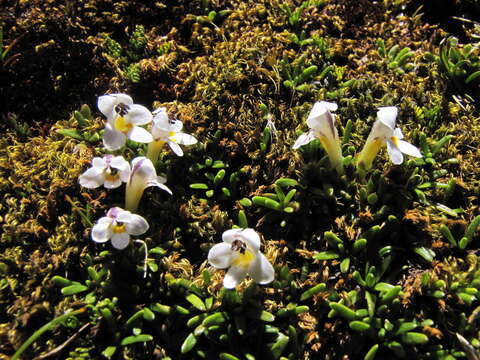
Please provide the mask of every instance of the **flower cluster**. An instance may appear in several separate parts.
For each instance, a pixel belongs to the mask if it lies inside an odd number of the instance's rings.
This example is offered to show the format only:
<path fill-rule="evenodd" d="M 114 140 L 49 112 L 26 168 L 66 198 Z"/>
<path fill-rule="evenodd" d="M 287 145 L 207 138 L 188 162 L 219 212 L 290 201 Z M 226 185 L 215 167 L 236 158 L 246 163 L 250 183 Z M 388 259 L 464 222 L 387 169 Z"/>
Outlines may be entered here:
<path fill-rule="evenodd" d="M 403 135 L 400 129 L 396 125 L 396 120 L 398 111 L 396 107 L 380 107 L 377 113 L 377 119 L 374 124 L 365 144 L 357 159 L 357 166 L 367 169 L 371 168 L 374 158 L 378 153 L 382 146 L 386 144 L 388 153 L 393 163 L 398 165 L 404 161 L 403 153 L 415 157 L 423 157 L 418 148 L 403 140 Z M 294 150 L 318 138 L 323 146 L 330 160 L 332 167 L 336 169 L 339 174 L 343 174 L 343 160 L 341 148 L 337 130 L 335 127 L 335 116 L 331 112 L 337 110 L 337 104 L 322 101 L 315 103 L 307 119 L 307 124 L 310 129 L 306 134 L 302 134 L 296 141 L 293 146 Z"/>
<path fill-rule="evenodd" d="M 165 185 L 167 179 L 157 175 L 154 164 L 158 161 L 160 152 L 166 143 L 177 156 L 183 156 L 183 151 L 180 145 L 192 145 L 198 142 L 194 136 L 182 132 L 183 125 L 181 121 L 169 118 L 166 108 L 159 108 L 152 113 L 145 107 L 134 103 L 130 96 L 123 94 L 112 94 L 99 97 L 97 106 L 107 120 L 103 137 L 104 147 L 111 152 L 122 149 L 128 139 L 138 142 L 148 144 L 147 157 L 139 156 L 129 162 L 119 155 L 106 154 L 103 158 L 95 157 L 92 161 L 92 167 L 84 172 L 79 178 L 79 183 L 84 187 L 91 189 L 103 186 L 108 189 L 118 188 L 125 182 L 125 210 L 118 207 L 111 208 L 104 217 L 100 218 L 92 228 L 91 239 L 99 244 L 110 240 L 115 249 L 125 249 L 129 244 L 132 236 L 143 235 L 149 228 L 148 222 L 142 216 L 131 213 L 137 210 L 143 193 L 147 187 L 154 186 L 172 194 L 171 190 Z M 223 242 L 213 246 L 208 253 L 208 261 L 211 266 L 218 269 L 228 269 L 222 284 L 229 289 L 236 288 L 248 275 L 258 284 L 267 284 L 273 281 L 275 273 L 273 266 L 260 251 L 261 244 L 260 235 L 251 228 L 226 230 L 222 236 Z M 402 164 L 404 154 L 417 157 L 423 156 L 416 147 L 403 140 L 403 133 L 396 127 L 397 107 L 380 107 L 377 114 L 377 119 L 357 160 L 357 167 L 368 170 L 381 147 L 385 144 L 393 164 Z M 316 139 L 320 141 L 330 161 L 331 165 L 340 175 L 344 173 L 344 166 L 340 139 L 335 124 L 335 112 L 338 107 L 335 103 L 321 101 L 315 103 L 306 121 L 310 130 L 295 141 L 293 148 L 296 149 Z M 143 126 L 152 123 L 149 132 Z"/>
<path fill-rule="evenodd" d="M 86 188 L 92 189 L 102 186 L 108 189 L 118 188 L 125 182 L 125 210 L 115 207 L 109 210 L 106 216 L 98 220 L 93 227 L 91 235 L 92 239 L 97 242 L 105 242 L 110 238 L 114 247 L 118 249 L 124 249 L 130 242 L 130 235 L 136 236 L 142 234 L 148 230 L 148 224 L 143 217 L 130 213 L 137 210 L 145 188 L 152 186 L 158 187 L 171 195 L 171 191 L 165 184 L 167 179 L 157 175 L 153 162 L 157 161 L 160 150 L 164 143 L 168 143 L 175 154 L 182 156 L 183 152 L 179 145 L 193 145 L 198 141 L 192 136 L 181 132 L 183 125 L 181 121 L 169 119 L 165 108 L 160 108 L 152 114 L 145 106 L 134 104 L 131 97 L 125 94 L 118 93 L 100 96 L 97 103 L 99 110 L 107 118 L 103 136 L 103 143 L 107 151 L 116 151 L 122 149 L 128 139 L 141 143 L 149 143 L 149 159 L 143 156 L 132 159 L 130 164 L 122 155 L 108 154 L 102 157 L 93 157 L 91 167 L 78 177 L 80 185 Z M 141 126 L 149 124 L 153 121 L 151 132 Z"/>
<path fill-rule="evenodd" d="M 98 243 L 104 243 L 110 240 L 114 248 L 121 250 L 126 248 L 131 243 L 131 236 L 143 235 L 149 228 L 147 220 L 141 216 L 130 212 L 137 210 L 143 193 L 147 187 L 154 186 L 172 194 L 171 190 L 165 185 L 167 179 L 157 175 L 154 164 L 158 159 L 161 150 L 166 143 L 176 155 L 183 156 L 183 151 L 180 145 L 194 145 L 198 140 L 191 135 L 182 132 L 183 125 L 181 121 L 169 118 L 165 108 L 160 108 L 151 113 L 145 106 L 134 104 L 130 96 L 123 94 L 111 94 L 98 97 L 98 107 L 107 120 L 103 137 L 103 143 L 107 151 L 116 151 L 122 149 L 128 139 L 142 143 L 148 143 L 147 157 L 140 156 L 132 159 L 130 163 L 120 155 L 108 154 L 102 157 L 94 157 L 90 168 L 80 175 L 79 182 L 81 186 L 92 189 L 102 186 L 108 189 L 118 188 L 125 182 L 125 210 L 119 207 L 113 207 L 92 226 L 91 239 Z M 234 289 L 248 274 L 259 284 L 269 284 L 274 278 L 274 268 L 260 251 L 260 236 L 252 229 L 231 229 L 223 234 L 223 243 L 212 246 L 207 259 L 214 268 L 229 268 L 224 280 L 224 287 Z M 153 123 L 149 132 L 141 126 Z"/>

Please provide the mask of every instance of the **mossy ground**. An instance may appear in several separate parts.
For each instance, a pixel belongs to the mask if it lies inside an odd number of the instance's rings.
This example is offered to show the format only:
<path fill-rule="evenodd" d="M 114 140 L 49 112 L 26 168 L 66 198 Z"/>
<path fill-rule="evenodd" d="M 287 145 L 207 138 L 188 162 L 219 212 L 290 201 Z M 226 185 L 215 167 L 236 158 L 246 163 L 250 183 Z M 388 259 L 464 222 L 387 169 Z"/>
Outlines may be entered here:
<path fill-rule="evenodd" d="M 448 228 L 458 243 L 479 211 L 479 152 L 478 81 L 465 82 L 466 75 L 450 77 L 437 58 L 447 37 L 454 34 L 462 44 L 474 44 L 480 34 L 474 22 L 479 16 L 477 1 L 444 2 L 458 19 L 446 18 L 422 1 L 331 0 L 327 1 L 160 1 L 154 2 L 93 0 L 79 2 L 53 1 L 6 1 L 0 16 L 6 46 L 14 44 L 0 63 L 0 106 L 2 119 L 0 149 L 0 250 L 0 356 L 8 359 L 35 330 L 69 309 L 89 308 L 87 312 L 47 332 L 23 354 L 28 359 L 52 351 L 51 358 L 100 358 L 109 345 L 117 347 L 111 358 L 281 358 L 361 359 L 376 351 L 376 358 L 454 359 L 467 357 L 454 334 L 459 333 L 478 349 L 480 342 L 478 327 L 480 276 L 478 253 L 479 234 L 474 227 L 466 250 L 449 242 L 442 229 Z M 90 241 L 90 226 L 111 206 L 123 206 L 123 190 L 85 190 L 76 181 L 95 155 L 104 153 L 99 139 L 79 140 L 61 134 L 63 128 L 90 135 L 103 128 L 103 120 L 96 108 L 96 97 L 108 92 L 126 92 L 146 107 L 165 106 L 201 143 L 179 158 L 165 150 L 157 168 L 166 174 L 173 197 L 152 189 L 145 192 L 140 211 L 151 225 L 146 241 L 150 249 L 147 277 L 143 278 L 143 248 L 134 243 L 123 253 Z M 367 137 L 379 106 L 399 106 L 399 123 L 409 141 L 421 147 L 426 160 L 411 160 L 398 167 L 391 164 L 384 152 L 364 178 L 350 164 L 341 179 L 329 167 L 322 148 L 314 143 L 297 152 L 291 149 L 315 100 L 338 102 L 337 121 L 340 134 L 346 136 L 348 120 L 353 129 L 349 140 L 343 144 L 344 156 L 357 154 Z M 245 213 L 249 224 L 264 236 L 263 251 L 276 268 L 276 282 L 263 288 L 246 281 L 235 293 L 222 290 L 223 271 L 210 270 L 205 258 L 210 247 L 221 240 L 221 233 L 238 223 L 239 210 Z M 293 213 L 279 212 L 251 205 L 241 199 L 275 192 L 275 181 L 284 177 L 298 180 L 292 204 Z M 193 183 L 204 182 L 210 159 L 223 162 L 227 175 L 212 197 L 189 187 Z M 61 294 L 61 281 L 51 281 L 57 275 L 87 285 L 88 290 L 69 296 Z M 71 114 L 87 102 L 95 118 L 83 129 Z M 402 287 L 393 299 L 387 300 L 378 283 Z M 274 123 L 276 132 L 262 149 L 262 135 L 268 123 Z M 152 336 L 147 341 L 126 345 L 125 339 L 139 332 Z M 406 61 L 398 62 L 392 48 L 411 49 Z M 130 143 L 123 155 L 131 158 L 145 149 Z M 315 74 L 295 79 L 295 75 L 315 64 Z M 397 333 L 402 323 L 416 324 L 407 335 Z M 358 313 L 354 315 L 333 310 L 339 303 Z M 323 261 L 314 256 L 328 252 L 338 255 Z M 326 287 L 309 295 L 305 292 L 322 282 Z M 222 318 L 217 322 L 203 323 L 207 315 Z M 220 187 L 228 187 L 231 197 L 222 196 Z M 340 251 L 331 231 L 343 241 Z M 452 136 L 442 147 L 437 142 L 446 136 Z M 360 248 L 359 238 L 367 241 L 366 247 Z"/>

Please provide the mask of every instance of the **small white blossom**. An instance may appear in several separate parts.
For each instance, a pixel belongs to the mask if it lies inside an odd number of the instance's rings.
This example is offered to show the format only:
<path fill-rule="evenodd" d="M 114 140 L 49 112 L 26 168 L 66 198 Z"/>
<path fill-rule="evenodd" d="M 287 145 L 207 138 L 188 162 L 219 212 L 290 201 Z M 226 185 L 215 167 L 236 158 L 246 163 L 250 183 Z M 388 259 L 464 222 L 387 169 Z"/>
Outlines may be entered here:
<path fill-rule="evenodd" d="M 120 250 L 126 248 L 130 242 L 130 236 L 137 236 L 146 232 L 149 228 L 147 221 L 142 217 L 117 207 L 113 207 L 107 212 L 106 216 L 99 219 L 92 229 L 91 236 L 92 240 L 99 243 L 103 243 L 111 240 L 113 247 Z"/>
<path fill-rule="evenodd" d="M 395 127 L 398 110 L 397 107 L 380 107 L 377 113 L 377 119 L 374 124 L 365 144 L 358 158 L 357 164 L 366 169 L 371 168 L 373 160 L 383 145 L 386 144 L 388 153 L 392 162 L 397 165 L 403 163 L 404 158 L 403 154 L 409 155 L 415 157 L 422 157 L 420 150 L 416 147 L 405 141 L 401 130 Z"/>
<path fill-rule="evenodd" d="M 79 182 L 81 186 L 92 189 L 103 185 L 106 189 L 111 189 L 119 187 L 122 183 L 128 181 L 130 174 L 130 164 L 121 156 L 107 155 L 102 158 L 98 157 L 94 157 L 92 161 L 92 167 L 79 176 Z"/>
<path fill-rule="evenodd" d="M 130 177 L 127 183 L 125 199 L 126 209 L 132 211 L 136 211 L 144 191 L 147 187 L 154 186 L 158 187 L 172 195 L 171 190 L 165 185 L 166 179 L 161 176 L 157 176 L 155 167 L 151 161 L 145 157 L 137 157 L 131 161 L 131 170 Z"/>
<path fill-rule="evenodd" d="M 261 240 L 258 234 L 252 229 L 249 228 L 245 229 L 233 229 L 225 231 L 222 236 L 223 243 L 216 244 L 210 250 L 208 254 L 208 262 L 214 267 L 220 269 L 229 268 L 225 276 L 223 283 L 225 287 L 231 289 L 236 287 L 245 278 L 247 274 L 256 282 L 260 284 L 267 284 L 273 281 L 275 273 L 273 267 L 264 255 L 260 251 Z"/>
<path fill-rule="evenodd" d="M 336 169 L 339 174 L 343 174 L 343 160 L 340 142 L 337 130 L 335 126 L 335 115 L 331 113 L 337 110 L 337 104 L 323 101 L 315 103 L 307 119 L 307 124 L 310 129 L 307 133 L 301 135 L 295 142 L 292 149 L 296 149 L 301 146 L 305 145 L 317 138 L 319 139 L 329 158 L 332 166 Z"/>
<path fill-rule="evenodd" d="M 134 141 L 142 143 L 150 143 L 153 139 L 152 135 L 145 129 L 139 126 L 150 123 L 152 119 L 152 115 L 150 111 L 142 105 L 134 104 L 132 98 L 125 94 L 109 94 L 98 97 L 98 109 L 108 118 L 103 137 L 104 146 L 109 150 L 118 150 L 123 146 L 128 138 Z"/>
<path fill-rule="evenodd" d="M 169 119 L 166 109 L 162 107 L 154 111 L 153 124 L 151 131 L 153 136 L 153 141 L 149 144 L 147 157 L 156 163 L 160 151 L 164 144 L 167 143 L 174 153 L 179 156 L 183 156 L 183 149 L 178 145 L 192 145 L 197 143 L 197 139 L 191 135 L 181 132 L 184 124 L 179 120 Z"/>

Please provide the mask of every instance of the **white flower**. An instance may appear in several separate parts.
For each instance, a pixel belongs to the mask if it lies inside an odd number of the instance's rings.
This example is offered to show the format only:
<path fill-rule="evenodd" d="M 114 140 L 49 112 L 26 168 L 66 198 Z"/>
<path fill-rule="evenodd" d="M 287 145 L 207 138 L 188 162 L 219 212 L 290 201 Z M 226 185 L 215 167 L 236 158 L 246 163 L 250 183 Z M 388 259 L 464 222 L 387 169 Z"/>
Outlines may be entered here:
<path fill-rule="evenodd" d="M 180 120 L 169 119 L 165 108 L 158 108 L 154 113 L 152 130 L 151 130 L 153 137 L 153 142 L 149 143 L 147 157 L 156 163 L 160 150 L 166 142 L 177 156 L 183 156 L 183 151 L 179 145 L 192 145 L 197 143 L 197 139 L 191 135 L 181 132 L 183 125 Z"/>
<path fill-rule="evenodd" d="M 293 146 L 293 150 L 307 144 L 316 138 L 319 139 L 329 158 L 332 166 L 336 169 L 339 174 L 343 174 L 342 152 L 337 130 L 335 127 L 335 115 L 330 112 L 337 110 L 337 104 L 321 101 L 315 103 L 307 119 L 307 124 L 310 128 L 309 132 L 301 135 L 296 141 Z"/>
<path fill-rule="evenodd" d="M 249 228 L 245 229 L 233 229 L 225 231 L 222 236 L 223 243 L 216 244 L 210 250 L 208 254 L 208 262 L 214 267 L 220 269 L 229 268 L 225 276 L 223 283 L 225 287 L 231 289 L 236 287 L 245 278 L 247 274 L 255 281 L 260 284 L 268 284 L 274 280 L 274 269 L 267 259 L 260 251 L 260 236 L 252 229 Z"/>
<path fill-rule="evenodd" d="M 377 119 L 374 124 L 365 144 L 364 147 L 359 155 L 357 162 L 358 166 L 362 166 L 364 169 L 368 169 L 372 166 L 372 162 L 382 146 L 386 143 L 388 153 L 392 162 L 397 165 L 403 163 L 404 158 L 403 154 L 405 154 L 416 157 L 423 157 L 419 149 L 407 142 L 403 140 L 403 135 L 400 129 L 395 127 L 397 114 L 398 112 L 397 107 L 380 107 L 377 113 Z"/>
<path fill-rule="evenodd" d="M 153 116 L 148 109 L 141 105 L 133 104 L 132 98 L 125 94 L 109 94 L 98 97 L 98 109 L 108 118 L 103 137 L 104 146 L 109 150 L 117 150 L 124 146 L 127 138 L 137 142 L 146 143 L 153 141 L 152 135 L 145 129 L 137 125 L 144 125 L 151 122 Z"/>
<path fill-rule="evenodd" d="M 130 177 L 127 183 L 125 199 L 126 203 L 126 209 L 132 211 L 136 211 L 144 191 L 147 187 L 154 186 L 158 187 L 172 195 L 171 190 L 165 185 L 166 179 L 160 176 L 157 176 L 155 167 L 151 161 L 145 157 L 137 157 L 132 160 Z"/>
<path fill-rule="evenodd" d="M 111 189 L 119 187 L 122 183 L 128 181 L 130 174 L 130 164 L 121 156 L 106 155 L 102 158 L 98 157 L 94 157 L 92 161 L 92 167 L 90 168 L 80 175 L 79 180 L 80 185 L 87 188 L 96 188 L 102 185 L 106 188 Z"/>
<path fill-rule="evenodd" d="M 149 228 L 147 221 L 142 217 L 117 207 L 113 207 L 107 212 L 106 216 L 99 219 L 92 229 L 91 236 L 92 240 L 99 243 L 103 243 L 111 240 L 113 247 L 120 250 L 126 248 L 130 242 L 130 235 L 137 236 L 146 232 Z"/>

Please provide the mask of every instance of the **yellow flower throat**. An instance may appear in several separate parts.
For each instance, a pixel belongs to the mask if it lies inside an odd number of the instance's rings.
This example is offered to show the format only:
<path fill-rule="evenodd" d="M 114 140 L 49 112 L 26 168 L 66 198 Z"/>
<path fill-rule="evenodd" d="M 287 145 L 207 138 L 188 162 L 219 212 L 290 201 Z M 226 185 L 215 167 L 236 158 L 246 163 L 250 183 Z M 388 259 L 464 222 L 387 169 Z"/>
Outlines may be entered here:
<path fill-rule="evenodd" d="M 399 141 L 398 137 L 394 136 L 393 137 L 392 135 L 391 140 L 396 147 L 398 147 L 399 143 Z"/>
<path fill-rule="evenodd" d="M 126 231 L 126 227 L 125 224 L 118 224 L 113 226 L 113 233 L 116 234 L 124 233 Z"/>
<path fill-rule="evenodd" d="M 247 268 L 253 260 L 254 260 L 255 256 L 251 251 L 247 250 L 246 249 L 243 253 L 239 252 L 236 258 L 232 261 L 232 265 L 238 266 L 240 267 Z"/>
<path fill-rule="evenodd" d="M 114 127 L 121 132 L 125 134 L 129 132 L 133 127 L 133 124 L 126 122 L 125 118 L 121 116 L 120 116 L 115 119 Z"/>

